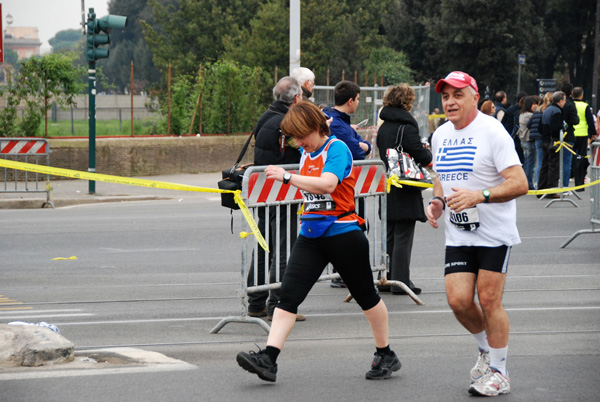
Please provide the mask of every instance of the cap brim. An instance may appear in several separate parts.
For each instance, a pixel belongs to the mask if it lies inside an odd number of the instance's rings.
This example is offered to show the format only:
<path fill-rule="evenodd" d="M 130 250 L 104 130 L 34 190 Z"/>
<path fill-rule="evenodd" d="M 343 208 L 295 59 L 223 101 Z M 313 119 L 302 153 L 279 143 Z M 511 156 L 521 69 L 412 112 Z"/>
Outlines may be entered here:
<path fill-rule="evenodd" d="M 449 85 L 455 88 L 461 89 L 469 86 L 469 84 L 462 81 L 455 80 L 451 79 L 440 79 L 437 83 L 435 89 L 436 93 L 441 93 L 444 85 Z"/>

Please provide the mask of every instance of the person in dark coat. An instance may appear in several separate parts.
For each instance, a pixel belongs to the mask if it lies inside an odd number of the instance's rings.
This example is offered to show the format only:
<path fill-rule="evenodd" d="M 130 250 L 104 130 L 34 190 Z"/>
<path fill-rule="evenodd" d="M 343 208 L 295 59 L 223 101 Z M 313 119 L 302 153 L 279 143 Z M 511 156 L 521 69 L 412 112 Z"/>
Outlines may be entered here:
<path fill-rule="evenodd" d="M 390 257 L 390 268 L 387 279 L 401 281 L 412 289 L 415 294 L 421 294 L 421 289 L 416 287 L 410 279 L 410 262 L 416 221 L 427 222 L 420 188 L 409 186 L 399 188 L 392 186 L 387 196 L 387 252 Z M 396 141 L 400 141 L 399 133 L 404 125 L 404 132 L 401 145 L 404 152 L 408 153 L 421 165 L 426 166 L 432 162 L 432 154 L 421 141 L 418 124 L 410 112 L 415 98 L 415 91 L 407 84 L 400 84 L 389 89 L 384 96 L 380 117 L 384 121 L 378 131 L 377 142 L 380 158 L 389 169 L 386 153 L 387 148 L 396 148 Z M 400 289 L 392 291 L 393 294 L 406 294 Z M 379 286 L 379 291 L 390 291 L 388 287 Z"/>
<path fill-rule="evenodd" d="M 292 139 L 281 132 L 280 126 L 283 119 L 290 108 L 301 100 L 301 87 L 298 81 L 292 77 L 282 77 L 273 89 L 274 100 L 266 111 L 260 117 L 253 131 L 255 136 L 254 165 L 274 165 L 297 164 L 300 159 L 300 153 L 298 145 Z M 287 252 L 287 237 L 288 221 L 290 234 L 289 242 L 291 249 L 296 239 L 297 233 L 296 204 L 291 204 L 290 208 L 289 217 L 286 209 L 281 207 L 279 217 L 277 213 L 277 206 L 263 207 L 258 207 L 258 227 L 262 234 L 268 225 L 270 236 L 268 237 L 270 254 L 266 254 L 262 248 L 258 249 L 257 267 L 258 283 L 254 283 L 255 260 L 253 255 L 247 280 L 248 286 L 261 285 L 265 283 L 265 270 L 268 269 L 269 283 L 276 283 L 277 273 L 277 240 L 279 240 L 279 277 L 283 278 L 288 257 Z M 273 289 L 269 291 L 256 292 L 248 294 L 248 315 L 252 317 L 266 317 L 272 320 L 273 312 L 279 299 L 281 289 Z M 303 321 L 307 318 L 299 314 L 296 320 Z M 275 238 L 279 232 L 279 239 Z"/>

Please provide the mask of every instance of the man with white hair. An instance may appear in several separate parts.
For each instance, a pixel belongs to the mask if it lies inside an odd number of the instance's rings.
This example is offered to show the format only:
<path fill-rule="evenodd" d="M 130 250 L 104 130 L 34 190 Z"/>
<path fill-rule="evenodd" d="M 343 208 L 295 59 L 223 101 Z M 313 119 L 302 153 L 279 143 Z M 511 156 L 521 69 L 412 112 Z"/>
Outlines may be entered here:
<path fill-rule="evenodd" d="M 429 222 L 435 229 L 444 211 L 446 241 L 445 260 L 445 282 L 448 302 L 457 319 L 475 338 L 479 346 L 478 361 L 471 371 L 469 393 L 486 397 L 510 393 L 510 381 L 506 366 L 509 332 L 509 319 L 502 305 L 502 299 L 511 247 L 521 242 L 517 227 L 516 198 L 527 193 L 528 183 L 517 154 L 511 137 L 499 121 L 477 110 L 479 95 L 476 81 L 467 73 L 456 71 L 436 83 L 435 91 L 442 94 L 442 106 L 449 122 L 439 127 L 432 137 L 433 162 L 436 173 L 432 197 L 426 211 Z"/>
<path fill-rule="evenodd" d="M 309 101 L 312 96 L 312 91 L 315 84 L 315 76 L 313 72 L 309 69 L 304 67 L 299 67 L 294 69 L 291 75 L 294 78 L 299 82 L 302 88 L 302 100 Z"/>

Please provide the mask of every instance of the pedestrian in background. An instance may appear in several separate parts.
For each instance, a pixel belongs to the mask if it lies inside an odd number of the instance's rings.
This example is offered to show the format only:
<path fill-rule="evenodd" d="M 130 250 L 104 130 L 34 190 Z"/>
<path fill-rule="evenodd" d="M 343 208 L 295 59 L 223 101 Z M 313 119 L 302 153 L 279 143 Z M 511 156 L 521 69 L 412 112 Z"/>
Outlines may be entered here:
<path fill-rule="evenodd" d="M 593 113 L 590 106 L 583 100 L 584 91 L 582 87 L 576 87 L 573 91 L 574 100 L 580 123 L 574 126 L 574 131 L 575 141 L 574 150 L 577 155 L 573 159 L 572 169 L 576 187 L 584 184 L 585 178 L 589 164 L 587 157 L 588 144 L 596 137 L 595 127 L 593 119 Z M 581 192 L 586 189 L 582 188 L 575 191 Z"/>
<path fill-rule="evenodd" d="M 534 182 L 534 171 L 536 160 L 536 153 L 534 139 L 530 139 L 530 131 L 528 124 L 534 112 L 537 109 L 538 103 L 536 96 L 528 96 L 523 99 L 521 112 L 519 115 L 519 125 L 517 133 L 523 150 L 524 158 L 524 163 L 523 167 L 525 172 L 530 190 L 535 189 Z"/>
<path fill-rule="evenodd" d="M 570 145 L 571 150 L 575 144 L 574 128 L 575 125 L 579 124 L 579 118 L 575 104 L 572 97 L 573 87 L 571 83 L 565 82 L 560 90 L 565 93 L 566 99 L 565 103 L 562 109 L 563 119 L 566 126 L 566 132 L 562 141 Z M 563 153 L 563 169 L 562 173 L 563 187 L 569 187 L 569 183 L 571 176 L 571 165 L 573 153 L 564 148 Z"/>
<path fill-rule="evenodd" d="M 530 138 L 534 139 L 536 154 L 536 160 L 535 181 L 536 189 L 539 189 L 540 177 L 540 173 L 543 161 L 542 131 L 542 118 L 544 110 L 552 103 L 552 92 L 546 92 L 543 97 L 540 104 L 536 109 L 528 123 L 528 127 L 530 130 Z"/>
<path fill-rule="evenodd" d="M 487 100 L 482 103 L 480 111 L 488 115 L 493 116 L 496 112 L 496 107 L 492 101 L 491 100 Z"/>
<path fill-rule="evenodd" d="M 296 79 L 301 86 L 302 90 L 302 100 L 307 101 L 311 101 L 313 94 L 312 92 L 315 84 L 315 76 L 313 72 L 309 69 L 304 67 L 298 67 L 292 71 L 291 76 Z"/>
<path fill-rule="evenodd" d="M 301 88 L 297 80 L 291 77 L 282 77 L 273 89 L 274 100 L 266 111 L 259 119 L 254 129 L 255 136 L 254 165 L 287 164 L 297 164 L 300 159 L 300 152 L 297 145 L 291 138 L 281 133 L 280 125 L 285 115 L 295 104 L 301 100 Z M 265 269 L 268 269 L 269 283 L 277 283 L 277 266 L 279 266 L 279 278 L 282 278 L 285 271 L 288 257 L 287 248 L 287 234 L 288 224 L 290 234 L 289 243 L 292 248 L 297 235 L 297 204 L 291 204 L 289 217 L 286 209 L 277 206 L 263 207 L 258 207 L 258 226 L 262 234 L 266 233 L 265 228 L 269 226 L 269 249 L 271 253 L 267 255 L 263 248 L 258 248 L 257 267 L 253 257 L 247 280 L 249 286 L 261 285 L 265 283 Z M 248 315 L 252 317 L 265 317 L 272 319 L 274 309 L 279 299 L 280 288 L 248 294 Z M 298 314 L 297 319 L 302 322 L 306 317 Z M 254 278 L 255 268 L 257 272 L 257 284 Z M 279 246 L 279 260 L 276 251 Z M 279 207 L 279 216 L 276 215 Z"/>
<path fill-rule="evenodd" d="M 557 144 L 563 134 L 563 114 L 562 110 L 566 101 L 566 97 L 563 91 L 558 91 L 552 94 L 552 102 L 544 111 L 542 117 L 542 141 L 543 157 L 538 186 L 538 189 L 542 189 L 558 187 L 560 176 L 560 156 Z M 559 198 L 559 194 L 549 194 L 546 198 Z M 538 195 L 539 199 L 543 195 Z"/>
<path fill-rule="evenodd" d="M 386 279 L 404 282 L 416 294 L 421 294 L 421 288 L 416 287 L 410 278 L 410 266 L 415 227 L 417 221 L 426 222 L 421 188 L 410 186 L 397 187 L 391 186 L 387 198 L 387 252 L 389 256 L 389 269 Z M 388 159 L 386 153 L 387 149 L 400 147 L 424 167 L 430 164 L 432 159 L 431 151 L 422 144 L 417 122 L 410 112 L 415 99 L 415 91 L 406 83 L 389 88 L 384 95 L 382 109 L 380 115 L 383 122 L 377 133 L 377 145 L 381 159 L 389 171 Z M 388 286 L 377 286 L 380 292 L 391 292 L 396 295 L 406 295 L 405 290 Z"/>

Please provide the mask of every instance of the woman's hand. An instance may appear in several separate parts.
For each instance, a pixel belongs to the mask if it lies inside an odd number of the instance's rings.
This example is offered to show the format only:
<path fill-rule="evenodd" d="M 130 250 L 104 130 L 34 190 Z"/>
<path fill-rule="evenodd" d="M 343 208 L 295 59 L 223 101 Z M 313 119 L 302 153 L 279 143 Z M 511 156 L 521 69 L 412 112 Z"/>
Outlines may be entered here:
<path fill-rule="evenodd" d="M 278 166 L 273 165 L 269 165 L 265 170 L 265 173 L 267 177 L 267 179 L 273 179 L 279 181 L 283 181 L 283 176 L 286 171 L 282 168 Z"/>

